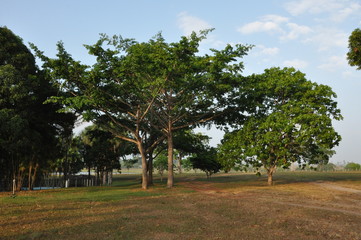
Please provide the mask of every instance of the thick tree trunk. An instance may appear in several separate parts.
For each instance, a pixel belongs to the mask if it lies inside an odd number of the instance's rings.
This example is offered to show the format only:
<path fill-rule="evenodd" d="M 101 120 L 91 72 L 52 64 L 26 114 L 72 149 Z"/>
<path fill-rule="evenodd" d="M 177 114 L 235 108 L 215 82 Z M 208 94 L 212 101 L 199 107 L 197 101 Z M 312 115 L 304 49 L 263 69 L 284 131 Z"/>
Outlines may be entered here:
<path fill-rule="evenodd" d="M 32 162 L 30 162 L 29 165 L 28 180 L 28 190 L 33 190 L 31 184 L 32 180 L 31 182 L 32 170 Z"/>
<path fill-rule="evenodd" d="M 168 188 L 172 188 L 174 184 L 173 164 L 173 136 L 171 128 L 171 125 L 169 125 L 168 133 L 167 137 L 168 149 L 168 175 L 167 186 Z"/>
<path fill-rule="evenodd" d="M 112 185 L 113 175 L 113 170 L 111 169 L 108 173 L 108 185 L 111 186 Z"/>
<path fill-rule="evenodd" d="M 25 168 L 23 167 L 19 167 L 16 178 L 16 191 L 20 191 L 22 187 L 23 183 L 24 177 Z"/>
<path fill-rule="evenodd" d="M 268 184 L 269 186 L 273 185 L 273 177 L 272 173 L 268 173 Z"/>
<path fill-rule="evenodd" d="M 102 174 L 102 186 L 105 186 L 107 184 L 107 180 L 108 172 L 106 169 L 103 169 Z"/>
<path fill-rule="evenodd" d="M 141 142 L 142 141 L 138 141 L 137 145 L 141 156 L 142 168 L 142 189 L 148 189 L 148 180 L 147 161 L 145 151 L 143 146 Z"/>
<path fill-rule="evenodd" d="M 39 166 L 39 165 L 40 164 L 36 163 L 33 169 L 31 179 L 30 177 L 31 182 L 30 186 L 29 191 L 30 189 L 33 190 L 35 183 L 37 174 L 37 170 Z"/>
<path fill-rule="evenodd" d="M 276 168 L 277 167 L 273 166 L 267 169 L 268 179 L 268 184 L 269 186 L 273 185 L 273 173 L 275 172 Z"/>

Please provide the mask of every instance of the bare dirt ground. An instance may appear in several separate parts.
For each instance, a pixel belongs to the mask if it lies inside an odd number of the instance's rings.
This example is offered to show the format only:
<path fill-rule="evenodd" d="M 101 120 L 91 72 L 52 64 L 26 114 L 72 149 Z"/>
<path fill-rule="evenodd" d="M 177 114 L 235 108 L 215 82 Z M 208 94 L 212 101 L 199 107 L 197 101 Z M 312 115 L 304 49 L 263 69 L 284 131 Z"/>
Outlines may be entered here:
<path fill-rule="evenodd" d="M 244 199 L 254 203 L 254 206 L 247 207 L 256 211 L 265 207 L 265 217 L 268 213 L 281 221 L 290 221 L 301 222 L 307 222 L 308 226 L 296 224 L 290 227 L 295 229 L 295 233 L 299 230 L 304 229 L 305 236 L 299 235 L 300 239 L 361 239 L 361 190 L 359 185 L 352 184 L 321 181 L 291 184 L 284 186 L 263 187 L 250 189 L 251 188 L 220 188 L 216 185 L 211 183 L 194 181 L 190 180 L 182 183 L 183 186 L 191 189 L 199 193 L 210 195 L 215 198 L 232 199 L 236 200 Z M 284 239 L 298 239 L 295 236 L 289 235 Z M 307 234 L 313 228 L 314 234 Z M 269 236 L 264 239 L 278 239 Z M 285 213 L 280 217 L 279 212 Z M 315 234 L 315 232 L 321 232 L 321 234 Z"/>

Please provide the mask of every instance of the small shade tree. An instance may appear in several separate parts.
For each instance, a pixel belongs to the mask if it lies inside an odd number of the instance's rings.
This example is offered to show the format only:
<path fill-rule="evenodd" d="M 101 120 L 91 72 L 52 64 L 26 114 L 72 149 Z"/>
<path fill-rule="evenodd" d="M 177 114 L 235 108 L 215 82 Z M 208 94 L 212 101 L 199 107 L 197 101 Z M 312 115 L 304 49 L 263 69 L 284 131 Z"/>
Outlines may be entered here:
<path fill-rule="evenodd" d="M 216 148 L 207 146 L 192 155 L 189 159 L 194 169 L 200 169 L 200 170 L 205 172 L 208 179 L 212 175 L 220 171 L 222 167 L 222 166 L 217 159 L 217 152 Z"/>
<path fill-rule="evenodd" d="M 154 163 L 154 167 L 158 172 L 160 176 L 161 182 L 163 181 L 163 177 L 164 171 L 168 169 L 168 159 L 166 155 L 162 154 L 159 154 L 155 159 Z"/>

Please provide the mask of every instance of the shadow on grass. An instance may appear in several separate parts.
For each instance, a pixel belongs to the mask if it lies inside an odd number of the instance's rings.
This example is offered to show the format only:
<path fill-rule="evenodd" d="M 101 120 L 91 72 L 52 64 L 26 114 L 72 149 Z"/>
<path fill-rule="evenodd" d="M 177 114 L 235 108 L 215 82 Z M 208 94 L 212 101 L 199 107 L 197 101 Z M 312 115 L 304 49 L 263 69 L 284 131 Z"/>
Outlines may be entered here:
<path fill-rule="evenodd" d="M 302 183 L 322 181 L 334 182 L 343 181 L 361 181 L 361 172 L 328 172 L 306 171 L 296 171 L 294 172 L 288 171 L 286 172 L 276 172 L 273 177 L 274 184 L 279 185 L 283 185 L 297 183 Z M 233 173 L 223 174 L 215 174 L 210 178 L 200 175 L 189 178 L 183 177 L 178 179 L 179 182 L 185 181 L 183 182 L 195 181 L 222 184 L 237 184 L 245 186 L 267 186 L 267 173 L 262 173 L 260 177 L 253 173 Z"/>

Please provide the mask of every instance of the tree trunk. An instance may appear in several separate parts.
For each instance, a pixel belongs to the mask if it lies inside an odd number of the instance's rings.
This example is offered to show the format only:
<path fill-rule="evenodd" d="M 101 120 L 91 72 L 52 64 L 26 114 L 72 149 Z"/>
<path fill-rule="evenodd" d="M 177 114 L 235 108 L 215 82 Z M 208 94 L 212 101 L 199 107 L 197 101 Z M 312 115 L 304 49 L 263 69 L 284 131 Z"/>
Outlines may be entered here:
<path fill-rule="evenodd" d="M 65 155 L 65 158 L 63 164 L 63 172 L 64 180 L 65 182 L 68 178 L 68 149 Z"/>
<path fill-rule="evenodd" d="M 100 172 L 98 166 L 96 169 L 96 175 L 95 186 L 99 185 L 97 184 L 100 183 Z"/>
<path fill-rule="evenodd" d="M 268 184 L 269 186 L 273 185 L 273 173 L 275 172 L 276 168 L 277 167 L 273 166 L 267 169 L 268 179 Z"/>
<path fill-rule="evenodd" d="M 167 186 L 168 188 L 172 188 L 174 184 L 173 166 L 173 137 L 170 122 L 168 126 L 169 127 L 167 136 L 168 146 L 168 175 Z"/>
<path fill-rule="evenodd" d="M 19 167 L 17 174 L 16 181 L 17 185 L 16 186 L 16 191 L 20 191 L 23 184 L 24 175 L 23 173 L 25 172 L 25 168 L 23 167 Z"/>
<path fill-rule="evenodd" d="M 33 169 L 32 175 L 30 179 L 31 181 L 30 187 L 29 190 L 33 190 L 35 183 L 37 172 L 37 168 L 38 170 L 39 165 L 40 164 L 36 163 Z"/>
<path fill-rule="evenodd" d="M 32 162 L 30 162 L 29 165 L 28 180 L 28 190 L 33 190 L 31 184 L 32 169 Z"/>
<path fill-rule="evenodd" d="M 160 171 L 159 171 L 161 183 L 163 180 L 163 170 L 162 170 Z"/>
<path fill-rule="evenodd" d="M 142 165 L 142 189 L 148 189 L 148 180 L 147 161 L 145 151 L 141 141 L 140 139 L 137 144 L 139 152 L 140 152 Z"/>
<path fill-rule="evenodd" d="M 179 152 L 178 159 L 178 170 L 180 175 L 182 172 L 182 162 L 181 164 L 182 158 L 182 154 L 183 153 Z"/>
<path fill-rule="evenodd" d="M 113 175 L 113 170 L 111 169 L 108 173 L 108 185 L 111 186 L 112 185 Z"/>
<path fill-rule="evenodd" d="M 105 169 L 103 169 L 102 174 L 102 186 L 105 186 L 107 183 L 107 179 L 108 171 Z"/>
<path fill-rule="evenodd" d="M 153 154 L 151 151 L 148 155 L 148 185 L 153 185 Z"/>

